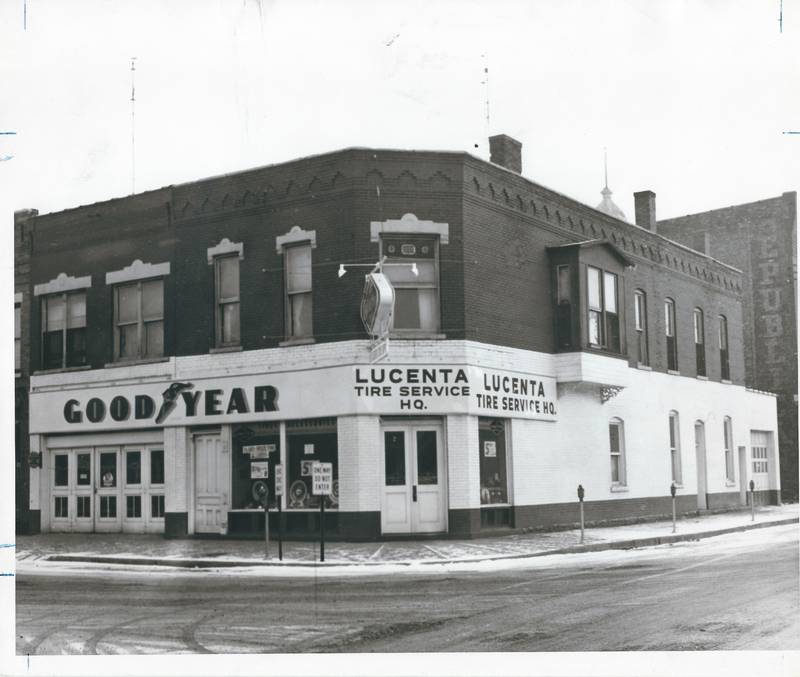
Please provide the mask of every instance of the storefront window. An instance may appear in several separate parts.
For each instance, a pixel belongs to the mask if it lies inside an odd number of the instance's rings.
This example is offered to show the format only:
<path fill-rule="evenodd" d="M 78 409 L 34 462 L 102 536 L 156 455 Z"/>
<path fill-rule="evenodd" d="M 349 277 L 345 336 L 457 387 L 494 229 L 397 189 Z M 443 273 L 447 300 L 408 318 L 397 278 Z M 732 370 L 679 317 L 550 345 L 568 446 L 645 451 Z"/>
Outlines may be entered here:
<path fill-rule="evenodd" d="M 150 484 L 153 485 L 164 484 L 164 452 L 160 449 L 150 451 Z"/>
<path fill-rule="evenodd" d="M 141 484 L 141 451 L 128 451 L 126 454 L 126 484 L 131 485 L 136 485 Z"/>
<path fill-rule="evenodd" d="M 274 483 L 275 466 L 280 463 L 280 445 L 279 424 L 268 424 L 238 425 L 233 427 L 232 509 L 263 509 L 259 490 L 265 483 L 268 489 L 268 504 L 272 509 L 277 507 Z"/>
<path fill-rule="evenodd" d="M 77 464 L 78 468 L 77 485 L 91 485 L 91 455 L 88 453 L 82 453 L 77 455 Z"/>
<path fill-rule="evenodd" d="M 55 456 L 55 461 L 54 465 L 55 469 L 54 486 L 68 486 L 68 455 L 64 454 L 59 454 Z"/>
<path fill-rule="evenodd" d="M 326 507 L 338 508 L 338 449 L 335 419 L 313 419 L 287 422 L 287 446 L 286 505 L 288 509 L 297 509 L 320 508 L 320 497 L 312 495 L 312 467 L 314 462 L 332 463 L 333 481 L 333 492 L 326 502 Z"/>
<path fill-rule="evenodd" d="M 116 476 L 117 476 L 117 452 L 110 452 L 108 453 L 101 453 L 100 458 L 100 468 L 101 486 L 105 488 L 117 486 Z"/>
<path fill-rule="evenodd" d="M 479 451 L 481 490 L 481 504 L 484 505 L 508 503 L 506 460 L 506 425 L 504 420 L 496 419 L 480 418 L 479 423 Z"/>
<path fill-rule="evenodd" d="M 405 486 L 405 433 L 401 431 L 387 431 L 384 433 L 385 439 L 385 482 L 386 486 Z"/>
<path fill-rule="evenodd" d="M 438 483 L 437 452 L 437 438 L 436 431 L 432 430 L 417 431 L 417 477 L 419 485 L 434 485 Z"/>

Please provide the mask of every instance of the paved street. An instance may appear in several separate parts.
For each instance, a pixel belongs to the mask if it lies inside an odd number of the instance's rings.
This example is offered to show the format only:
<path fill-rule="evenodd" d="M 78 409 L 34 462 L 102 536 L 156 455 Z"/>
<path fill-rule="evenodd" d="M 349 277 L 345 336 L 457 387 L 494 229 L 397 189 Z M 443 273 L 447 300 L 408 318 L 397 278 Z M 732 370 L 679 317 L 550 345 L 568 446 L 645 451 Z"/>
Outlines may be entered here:
<path fill-rule="evenodd" d="M 664 650 L 753 649 L 800 649 L 800 603 L 797 524 L 639 550 L 576 554 L 447 567 L 406 572 L 391 571 L 359 576 L 288 576 L 260 569 L 190 570 L 115 568 L 79 564 L 23 568 L 17 575 L 17 654 L 332 652 Z"/>

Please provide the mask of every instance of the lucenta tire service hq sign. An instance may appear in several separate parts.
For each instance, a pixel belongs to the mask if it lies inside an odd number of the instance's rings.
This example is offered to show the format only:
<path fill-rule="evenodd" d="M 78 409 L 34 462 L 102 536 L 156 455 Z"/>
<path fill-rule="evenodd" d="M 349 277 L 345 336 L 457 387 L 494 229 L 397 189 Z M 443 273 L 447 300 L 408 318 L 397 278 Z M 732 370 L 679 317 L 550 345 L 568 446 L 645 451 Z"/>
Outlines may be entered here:
<path fill-rule="evenodd" d="M 416 413 L 431 415 L 463 414 L 546 420 L 557 420 L 556 384 L 552 377 L 490 369 L 469 365 L 396 365 L 386 366 L 352 365 L 300 371 L 187 380 L 183 381 L 100 387 L 75 387 L 68 390 L 33 392 L 31 399 L 31 433 L 44 433 L 257 421 L 362 414 L 390 415 Z"/>

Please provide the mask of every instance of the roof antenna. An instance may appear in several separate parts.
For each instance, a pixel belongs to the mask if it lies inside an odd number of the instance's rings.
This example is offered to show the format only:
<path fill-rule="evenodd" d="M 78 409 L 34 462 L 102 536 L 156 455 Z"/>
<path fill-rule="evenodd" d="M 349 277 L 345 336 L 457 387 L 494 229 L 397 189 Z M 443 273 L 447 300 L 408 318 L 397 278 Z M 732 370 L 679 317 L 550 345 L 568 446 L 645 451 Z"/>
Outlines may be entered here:
<path fill-rule="evenodd" d="M 131 104 L 131 145 L 132 153 L 131 157 L 132 165 L 132 190 L 131 194 L 135 194 L 135 84 L 134 80 L 135 74 L 135 62 L 136 58 L 135 56 L 130 59 L 131 81 L 131 96 L 130 100 Z"/>
<path fill-rule="evenodd" d="M 481 55 L 484 61 L 484 78 L 481 84 L 485 85 L 486 132 L 486 139 L 491 135 L 490 118 L 490 100 L 489 79 L 488 52 Z"/>

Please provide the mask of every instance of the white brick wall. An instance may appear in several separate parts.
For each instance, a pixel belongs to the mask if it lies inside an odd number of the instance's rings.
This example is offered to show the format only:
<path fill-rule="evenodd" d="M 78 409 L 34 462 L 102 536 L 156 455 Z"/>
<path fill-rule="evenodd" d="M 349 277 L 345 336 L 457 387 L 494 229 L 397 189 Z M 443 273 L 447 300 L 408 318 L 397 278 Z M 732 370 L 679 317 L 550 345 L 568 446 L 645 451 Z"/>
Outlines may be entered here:
<path fill-rule="evenodd" d="M 480 506 L 479 445 L 478 424 L 478 418 L 473 416 L 459 415 L 447 417 L 446 424 L 447 467 L 449 508 L 455 509 L 476 508 Z"/>
<path fill-rule="evenodd" d="M 189 455 L 193 451 L 186 428 L 180 427 L 164 428 L 165 484 L 165 512 L 189 512 L 189 492 L 194 485 L 190 474 L 191 466 Z"/>
<path fill-rule="evenodd" d="M 339 484 L 339 509 L 343 511 L 381 511 L 381 497 L 383 452 L 379 418 L 370 416 L 346 416 L 338 418 L 338 462 Z"/>

